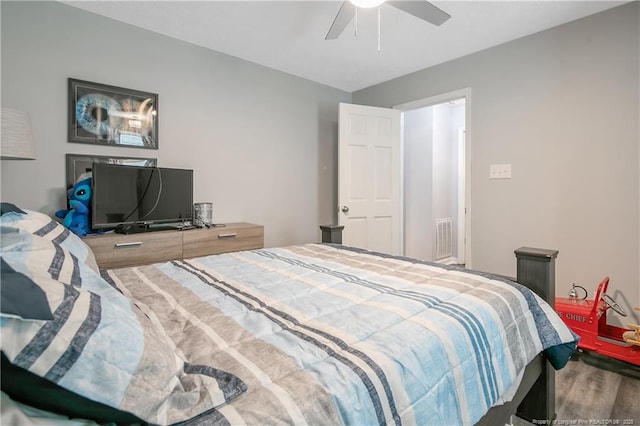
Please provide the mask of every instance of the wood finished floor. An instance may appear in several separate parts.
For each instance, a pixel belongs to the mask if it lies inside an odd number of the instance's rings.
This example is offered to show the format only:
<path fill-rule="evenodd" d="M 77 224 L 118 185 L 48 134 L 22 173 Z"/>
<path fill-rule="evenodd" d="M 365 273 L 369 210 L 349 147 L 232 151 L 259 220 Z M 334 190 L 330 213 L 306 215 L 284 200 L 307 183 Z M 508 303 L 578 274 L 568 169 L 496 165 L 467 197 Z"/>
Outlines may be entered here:
<path fill-rule="evenodd" d="M 584 354 L 571 361 L 564 369 L 556 372 L 556 408 L 557 418 L 556 425 L 633 425 L 640 426 L 640 368 L 621 368 L 619 364 L 612 364 Z M 532 424 L 513 416 L 513 426 L 528 426 Z"/>

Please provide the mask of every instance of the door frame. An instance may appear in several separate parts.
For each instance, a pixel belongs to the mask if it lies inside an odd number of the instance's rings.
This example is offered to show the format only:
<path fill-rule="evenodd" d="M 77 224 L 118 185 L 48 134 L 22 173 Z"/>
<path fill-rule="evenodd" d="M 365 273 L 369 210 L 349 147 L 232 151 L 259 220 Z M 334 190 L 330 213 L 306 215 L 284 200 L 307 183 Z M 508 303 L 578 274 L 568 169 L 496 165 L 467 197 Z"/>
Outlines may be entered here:
<path fill-rule="evenodd" d="M 471 130 L 472 90 L 468 87 L 428 97 L 401 104 L 395 105 L 391 108 L 401 110 L 401 156 L 404 157 L 404 112 L 445 103 L 456 99 L 465 98 L 465 176 L 464 180 L 465 184 L 465 194 L 464 199 L 465 209 L 464 232 L 465 243 L 464 248 L 465 264 L 467 268 L 472 268 L 471 248 L 471 157 L 470 159 L 472 134 Z M 401 248 L 404 255 L 404 184 L 401 187 L 401 216 L 400 221 L 401 235 Z M 404 176 L 404 168 L 401 175 Z"/>

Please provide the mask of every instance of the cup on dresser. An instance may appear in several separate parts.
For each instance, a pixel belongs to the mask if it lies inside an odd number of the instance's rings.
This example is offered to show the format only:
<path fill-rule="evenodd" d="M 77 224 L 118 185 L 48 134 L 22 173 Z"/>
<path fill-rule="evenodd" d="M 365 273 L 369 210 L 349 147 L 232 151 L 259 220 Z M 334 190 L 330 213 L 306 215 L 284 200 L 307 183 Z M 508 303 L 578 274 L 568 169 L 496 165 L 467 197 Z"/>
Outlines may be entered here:
<path fill-rule="evenodd" d="M 206 227 L 208 228 L 213 225 L 213 220 L 212 203 L 208 202 L 202 203 L 194 203 L 193 224 L 194 226 L 202 228 Z"/>

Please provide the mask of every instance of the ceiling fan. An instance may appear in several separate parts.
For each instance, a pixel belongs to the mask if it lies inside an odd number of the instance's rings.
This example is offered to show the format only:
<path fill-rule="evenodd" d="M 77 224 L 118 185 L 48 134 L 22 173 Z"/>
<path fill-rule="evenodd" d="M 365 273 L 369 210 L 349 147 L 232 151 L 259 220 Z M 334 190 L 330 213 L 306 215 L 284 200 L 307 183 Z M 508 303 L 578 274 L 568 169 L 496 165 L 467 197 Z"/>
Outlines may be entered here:
<path fill-rule="evenodd" d="M 385 3 L 397 8 L 418 18 L 438 26 L 447 20 L 452 16 L 425 0 L 407 0 L 403 1 L 399 0 L 350 0 L 344 1 L 327 34 L 325 40 L 337 39 L 356 14 L 357 7 L 364 7 L 366 8 L 379 6 Z"/>

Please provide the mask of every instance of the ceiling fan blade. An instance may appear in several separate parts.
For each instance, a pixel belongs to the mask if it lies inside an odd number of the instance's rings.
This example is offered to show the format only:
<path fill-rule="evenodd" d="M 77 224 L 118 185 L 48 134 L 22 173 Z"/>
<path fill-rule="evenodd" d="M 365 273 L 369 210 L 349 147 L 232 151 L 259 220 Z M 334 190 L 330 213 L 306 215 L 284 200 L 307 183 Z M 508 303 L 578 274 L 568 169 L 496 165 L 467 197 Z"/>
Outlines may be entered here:
<path fill-rule="evenodd" d="M 325 37 L 325 40 L 337 39 L 355 15 L 356 11 L 355 6 L 348 1 L 344 1 L 334 20 L 334 21 L 327 34 Z"/>
<path fill-rule="evenodd" d="M 414 16 L 438 26 L 448 20 L 452 16 L 437 7 L 427 1 L 410 1 L 393 0 L 387 2 L 388 4 Z"/>

